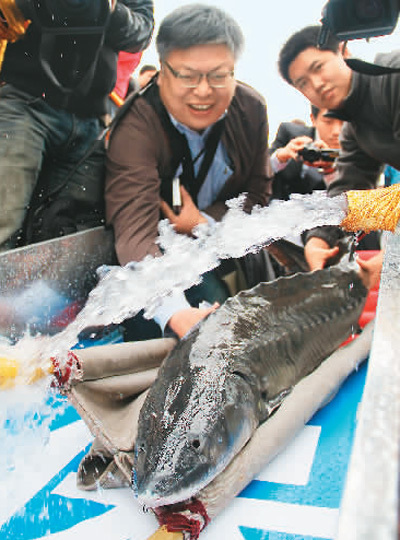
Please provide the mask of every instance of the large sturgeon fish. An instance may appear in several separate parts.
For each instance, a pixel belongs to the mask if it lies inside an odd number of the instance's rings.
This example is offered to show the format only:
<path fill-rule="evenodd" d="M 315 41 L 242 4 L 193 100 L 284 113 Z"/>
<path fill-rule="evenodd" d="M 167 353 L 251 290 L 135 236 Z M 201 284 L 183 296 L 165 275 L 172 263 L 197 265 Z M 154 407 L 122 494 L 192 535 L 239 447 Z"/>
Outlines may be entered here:
<path fill-rule="evenodd" d="M 357 327 L 357 322 L 363 308 L 367 291 L 356 272 L 335 267 L 308 273 L 300 273 L 258 285 L 231 298 L 181 340 L 165 360 L 141 410 L 139 421 L 134 472 L 134 488 L 140 501 L 150 507 L 173 504 L 190 498 L 219 474 L 246 443 L 260 424 L 266 420 L 280 404 L 296 383 L 319 366 Z"/>

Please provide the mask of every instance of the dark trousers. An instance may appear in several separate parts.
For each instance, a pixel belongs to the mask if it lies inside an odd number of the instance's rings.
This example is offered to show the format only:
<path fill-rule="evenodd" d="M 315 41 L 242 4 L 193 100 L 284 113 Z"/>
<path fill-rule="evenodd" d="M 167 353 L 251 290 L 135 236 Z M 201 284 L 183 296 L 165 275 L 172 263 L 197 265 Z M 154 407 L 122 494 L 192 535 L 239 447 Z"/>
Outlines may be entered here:
<path fill-rule="evenodd" d="M 104 203 L 104 147 L 99 146 L 84 163 L 74 169 L 97 138 L 102 128 L 100 120 L 96 118 L 84 119 L 66 111 L 53 108 L 41 97 L 35 97 L 6 83 L 0 90 L 0 249 L 15 248 L 13 236 L 23 224 L 26 212 L 38 183 L 43 187 L 42 193 L 36 195 L 43 200 L 47 193 L 62 188 L 58 196 L 74 201 L 86 211 L 88 207 L 102 210 Z M 48 227 L 54 227 L 56 232 L 44 231 L 44 238 L 57 235 L 55 220 L 58 212 L 53 212 L 54 216 L 48 220 Z M 75 205 L 69 206 L 64 213 L 68 217 L 77 213 Z M 64 179 L 69 175 L 68 184 L 63 187 Z"/>

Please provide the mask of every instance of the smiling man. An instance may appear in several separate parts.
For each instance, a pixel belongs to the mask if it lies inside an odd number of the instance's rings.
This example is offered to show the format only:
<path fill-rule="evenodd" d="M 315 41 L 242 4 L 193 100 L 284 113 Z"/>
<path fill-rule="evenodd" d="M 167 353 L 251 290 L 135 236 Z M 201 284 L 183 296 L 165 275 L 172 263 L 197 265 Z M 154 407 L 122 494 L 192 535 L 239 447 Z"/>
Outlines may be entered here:
<path fill-rule="evenodd" d="M 268 177 L 268 127 L 266 107 L 263 99 L 255 90 L 235 80 L 234 73 L 235 63 L 243 47 L 243 36 L 239 26 L 227 13 L 211 5 L 193 4 L 178 8 L 162 21 L 157 38 L 157 48 L 161 68 L 157 77 L 132 103 L 112 134 L 109 148 L 106 187 L 106 208 L 108 221 L 114 228 L 117 254 L 120 264 L 141 260 L 147 255 L 160 255 L 160 249 L 156 243 L 160 217 L 168 218 L 178 233 L 191 235 L 196 226 L 222 219 L 227 210 L 226 201 L 246 192 L 245 209 L 249 211 L 255 204 L 264 205 L 268 203 L 272 184 Z M 203 291 L 196 290 L 195 300 L 191 290 L 186 296 L 179 294 L 166 300 L 156 314 L 155 320 L 162 329 L 167 325 L 180 336 L 205 313 L 197 308 L 199 301 L 206 300 L 210 303 L 226 299 L 227 291 L 214 273 L 203 277 Z M 173 200 L 173 190 L 179 196 Z"/>
<path fill-rule="evenodd" d="M 376 187 L 380 174 L 385 163 L 399 169 L 400 162 L 400 50 L 378 56 L 377 63 L 388 68 L 398 68 L 392 72 L 376 75 L 361 73 L 352 70 L 346 62 L 346 55 L 342 54 L 342 45 L 334 36 L 330 36 L 323 49 L 317 47 L 320 26 L 308 26 L 292 35 L 281 49 L 278 64 L 280 73 L 285 80 L 296 88 L 316 107 L 330 109 L 329 115 L 345 121 L 340 137 L 341 149 L 337 164 L 337 177 L 328 187 L 328 194 L 337 195 L 349 189 L 370 189 Z M 338 251 L 336 244 L 341 232 L 338 228 L 324 227 L 309 231 L 306 236 L 305 253 L 311 269 L 322 268 Z"/>

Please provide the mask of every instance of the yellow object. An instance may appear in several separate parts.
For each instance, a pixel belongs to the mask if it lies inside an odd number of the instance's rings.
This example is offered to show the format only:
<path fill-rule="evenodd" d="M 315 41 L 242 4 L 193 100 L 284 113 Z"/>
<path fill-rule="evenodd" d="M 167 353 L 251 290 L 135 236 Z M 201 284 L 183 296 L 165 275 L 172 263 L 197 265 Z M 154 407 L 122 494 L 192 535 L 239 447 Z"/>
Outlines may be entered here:
<path fill-rule="evenodd" d="M 400 184 L 396 184 L 389 187 L 367 190 L 351 190 L 346 192 L 348 207 L 348 214 L 341 224 L 345 230 L 354 232 L 359 231 L 369 232 L 375 230 L 385 230 L 395 232 L 400 216 Z"/>
<path fill-rule="evenodd" d="M 7 40 L 1 39 L 0 40 L 0 70 L 1 68 L 1 67 L 5 52 L 7 45 Z"/>
<path fill-rule="evenodd" d="M 113 102 L 119 107 L 123 105 L 124 101 L 114 90 L 109 94 Z"/>
<path fill-rule="evenodd" d="M 15 0 L 0 0 L 0 9 L 3 17 L 0 17 L 0 70 L 2 64 L 6 48 L 8 42 L 13 42 L 20 38 L 25 32 L 29 22 L 25 20 L 22 14 L 16 5 Z"/>
<path fill-rule="evenodd" d="M 31 384 L 44 377 L 50 374 L 54 374 L 54 367 L 55 366 L 51 365 L 45 368 L 41 367 L 39 367 L 35 368 L 28 380 L 28 384 Z"/>
<path fill-rule="evenodd" d="M 46 376 L 54 373 L 54 367 L 52 364 L 45 366 L 32 368 L 31 373 L 20 373 L 20 362 L 16 359 L 4 357 L 0 357 L 0 389 L 4 390 L 14 387 L 19 382 L 22 384 L 32 384 Z M 22 376 L 18 382 L 16 380 L 19 375 Z"/>
<path fill-rule="evenodd" d="M 182 532 L 168 532 L 167 528 L 165 526 L 161 526 L 148 540 L 183 540 L 184 537 Z"/>
<path fill-rule="evenodd" d="M 4 357 L 0 357 L 0 388 L 7 388 L 13 386 L 14 381 L 18 374 L 19 368 L 19 364 L 16 360 Z"/>

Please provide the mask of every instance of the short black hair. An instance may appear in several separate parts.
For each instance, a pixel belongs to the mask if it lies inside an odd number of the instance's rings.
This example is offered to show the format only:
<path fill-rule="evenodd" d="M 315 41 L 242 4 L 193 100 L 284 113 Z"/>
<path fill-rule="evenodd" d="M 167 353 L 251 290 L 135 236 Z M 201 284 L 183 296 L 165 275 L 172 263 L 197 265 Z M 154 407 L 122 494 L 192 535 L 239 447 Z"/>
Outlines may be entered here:
<path fill-rule="evenodd" d="M 319 108 L 314 105 L 311 104 L 311 113 L 314 118 L 317 118 L 319 114 L 320 110 Z"/>
<path fill-rule="evenodd" d="M 290 66 L 300 53 L 309 48 L 321 48 L 321 50 L 329 50 L 335 53 L 338 53 L 340 42 L 334 35 L 330 34 L 328 39 L 322 48 L 318 46 L 318 39 L 321 27 L 320 25 L 313 25 L 311 26 L 307 26 L 291 35 L 281 48 L 278 60 L 278 67 L 280 75 L 290 84 L 293 84 L 289 75 L 289 70 Z"/>
<path fill-rule="evenodd" d="M 144 65 L 143 65 L 139 71 L 139 75 L 140 75 L 146 72 L 151 71 L 157 71 L 157 70 L 156 66 L 148 64 Z"/>

